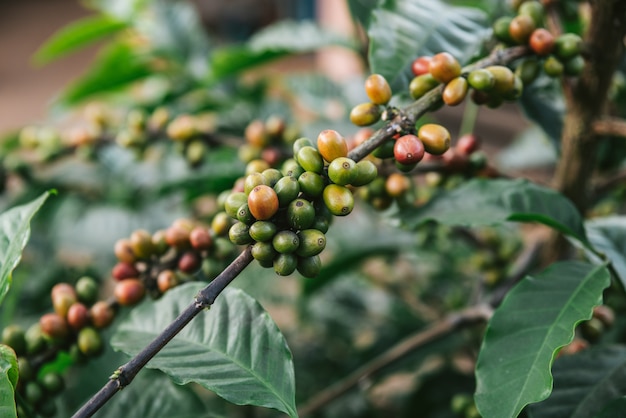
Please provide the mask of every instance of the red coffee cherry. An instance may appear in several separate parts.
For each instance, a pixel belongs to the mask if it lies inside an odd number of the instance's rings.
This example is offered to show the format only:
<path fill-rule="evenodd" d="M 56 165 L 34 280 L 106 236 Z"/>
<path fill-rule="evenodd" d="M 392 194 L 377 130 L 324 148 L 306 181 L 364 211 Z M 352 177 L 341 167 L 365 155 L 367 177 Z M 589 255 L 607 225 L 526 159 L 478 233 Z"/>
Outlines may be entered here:
<path fill-rule="evenodd" d="M 178 262 L 178 267 L 182 272 L 187 273 L 192 273 L 199 269 L 201 264 L 201 260 L 197 253 L 191 251 L 183 253 Z"/>
<path fill-rule="evenodd" d="M 59 283 L 54 286 L 51 291 L 51 296 L 53 307 L 55 312 L 62 317 L 65 317 L 71 305 L 77 302 L 78 298 L 74 287 L 66 283 Z"/>
<path fill-rule="evenodd" d="M 405 135 L 396 140 L 393 151 L 394 157 L 399 164 L 409 165 L 414 164 L 422 160 L 425 150 L 424 145 L 417 136 L 411 134 Z"/>
<path fill-rule="evenodd" d="M 114 295 L 118 303 L 123 306 L 128 306 L 133 305 L 139 302 L 143 297 L 145 293 L 145 288 L 143 284 L 140 280 L 136 279 L 127 279 L 117 283 L 114 289 Z"/>
<path fill-rule="evenodd" d="M 428 56 L 422 56 L 417 58 L 412 62 L 411 69 L 413 73 L 416 77 L 425 74 L 429 72 L 429 67 L 432 57 Z"/>
<path fill-rule="evenodd" d="M 48 313 L 43 315 L 40 319 L 40 324 L 42 332 L 49 337 L 56 340 L 61 340 L 65 338 L 69 333 L 69 329 L 68 324 L 64 318 L 56 313 Z"/>
<path fill-rule="evenodd" d="M 529 44 L 531 48 L 537 55 L 541 56 L 545 56 L 549 55 L 553 51 L 555 43 L 555 38 L 552 33 L 542 27 L 533 31 L 531 35 L 529 40 Z"/>
<path fill-rule="evenodd" d="M 160 292 L 163 293 L 177 286 L 180 282 L 179 278 L 176 275 L 172 270 L 162 270 L 157 277 L 157 285 Z"/>
<path fill-rule="evenodd" d="M 123 262 L 119 262 L 113 267 L 112 271 L 112 275 L 114 279 L 119 281 L 130 278 L 135 278 L 139 276 L 139 272 L 133 264 Z"/>
<path fill-rule="evenodd" d="M 70 308 L 67 315 L 67 321 L 70 327 L 76 330 L 78 330 L 86 326 L 89 322 L 89 310 L 84 304 L 80 303 L 74 303 Z"/>
<path fill-rule="evenodd" d="M 210 232 L 208 228 L 202 227 L 196 227 L 189 233 L 189 240 L 193 248 L 197 250 L 206 250 L 212 248 L 213 241 Z"/>
<path fill-rule="evenodd" d="M 107 302 L 103 301 L 98 301 L 91 307 L 89 311 L 91 319 L 92 325 L 97 328 L 104 328 L 111 324 L 115 316 L 115 311 Z"/>
<path fill-rule="evenodd" d="M 461 136 L 458 140 L 455 146 L 456 150 L 463 154 L 468 155 L 472 153 L 477 150 L 480 146 L 480 141 L 478 136 L 470 133 L 471 134 L 466 134 Z"/>

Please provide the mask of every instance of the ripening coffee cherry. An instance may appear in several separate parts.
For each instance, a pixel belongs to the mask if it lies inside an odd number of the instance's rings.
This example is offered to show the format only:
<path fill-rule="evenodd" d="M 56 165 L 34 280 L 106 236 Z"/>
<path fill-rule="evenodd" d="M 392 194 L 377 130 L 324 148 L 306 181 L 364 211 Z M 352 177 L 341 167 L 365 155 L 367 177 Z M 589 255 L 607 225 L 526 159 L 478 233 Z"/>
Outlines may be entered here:
<path fill-rule="evenodd" d="M 280 116 L 276 115 L 272 115 L 265 121 L 265 129 L 268 135 L 272 138 L 276 139 L 280 139 L 283 135 L 285 131 L 286 127 L 286 123 L 284 118 Z"/>
<path fill-rule="evenodd" d="M 376 74 L 372 74 L 366 79 L 365 84 L 365 90 L 368 97 L 373 104 L 378 105 L 386 105 L 389 101 L 391 99 L 392 93 L 391 89 L 386 79 L 382 75 Z"/>
<path fill-rule="evenodd" d="M 385 188 L 389 196 L 396 198 L 403 196 L 410 190 L 411 186 L 411 180 L 405 175 L 397 173 L 390 174 L 385 183 Z"/>
<path fill-rule="evenodd" d="M 180 280 L 174 271 L 170 270 L 163 270 L 158 274 L 157 279 L 157 286 L 160 292 L 164 293 L 180 284 Z"/>
<path fill-rule="evenodd" d="M 554 47 L 554 52 L 557 57 L 561 60 L 567 60 L 574 57 L 574 56 L 579 55 L 582 49 L 582 41 L 581 37 L 573 33 L 566 33 L 561 35 L 556 39 Z"/>
<path fill-rule="evenodd" d="M 308 228 L 313 224 L 315 216 L 315 210 L 313 205 L 308 201 L 304 199 L 296 199 L 290 203 L 287 209 L 287 222 L 290 227 L 296 230 L 300 230 Z"/>
<path fill-rule="evenodd" d="M 265 129 L 265 125 L 262 120 L 257 119 L 250 122 L 246 127 L 244 132 L 244 136 L 246 140 L 249 144 L 254 146 L 258 148 L 262 148 L 268 145 L 269 141 L 268 135 Z"/>
<path fill-rule="evenodd" d="M 82 277 L 76 282 L 75 289 L 79 301 L 80 301 L 87 305 L 93 304 L 97 299 L 99 291 L 98 285 L 96 281 L 92 278 L 87 276 Z"/>
<path fill-rule="evenodd" d="M 82 329 L 81 329 L 77 337 L 77 344 L 79 349 L 82 354 L 88 357 L 98 356 L 103 350 L 103 342 L 101 337 L 97 330 L 91 327 L 87 327 Z"/>
<path fill-rule="evenodd" d="M 559 59 L 552 55 L 550 55 L 545 59 L 543 67 L 546 74 L 551 77 L 559 77 L 563 74 L 564 70 L 564 65 Z"/>
<path fill-rule="evenodd" d="M 66 283 L 59 283 L 54 286 L 51 291 L 51 296 L 53 307 L 55 312 L 62 317 L 65 317 L 71 305 L 77 302 L 78 298 L 75 291 L 74 287 Z"/>
<path fill-rule="evenodd" d="M 546 29 L 542 28 L 538 28 L 532 32 L 529 40 L 529 44 L 534 53 L 540 56 L 545 56 L 549 55 L 553 51 L 555 43 L 555 39 L 551 32 Z"/>
<path fill-rule="evenodd" d="M 458 61 L 450 54 L 446 52 L 442 52 L 433 56 L 429 66 L 429 71 L 434 79 L 442 83 L 447 83 L 461 75 L 461 67 Z"/>
<path fill-rule="evenodd" d="M 457 77 L 449 82 L 445 87 L 443 91 L 442 98 L 445 104 L 449 106 L 455 106 L 461 103 L 465 98 L 467 94 L 468 88 L 468 84 L 467 80 L 463 77 Z"/>
<path fill-rule="evenodd" d="M 336 184 L 331 184 L 326 186 L 323 192 L 323 200 L 325 205 L 332 214 L 336 216 L 346 216 L 353 210 L 354 204 L 354 198 L 351 191 L 346 187 Z"/>
<path fill-rule="evenodd" d="M 317 142 L 317 147 L 319 152 L 325 161 L 330 162 L 339 157 L 347 157 L 348 151 L 347 141 L 336 131 L 332 130 L 324 130 L 318 135 Z"/>
<path fill-rule="evenodd" d="M 516 15 L 512 20 L 509 27 L 509 33 L 512 39 L 518 44 L 522 44 L 522 45 L 527 43 L 532 33 L 536 28 L 535 22 L 531 16 L 525 15 Z"/>
<path fill-rule="evenodd" d="M 356 163 L 352 159 L 345 157 L 340 157 L 335 159 L 329 164 L 328 169 L 328 176 L 331 181 L 336 184 L 342 185 L 346 185 L 351 184 L 356 177 L 357 173 L 356 168 Z"/>
<path fill-rule="evenodd" d="M 429 67 L 432 57 L 428 56 L 421 56 L 412 61 L 411 69 L 415 77 L 425 74 L 429 73 Z"/>
<path fill-rule="evenodd" d="M 493 66 L 490 66 L 486 68 L 493 75 L 495 80 L 494 91 L 500 94 L 506 93 L 514 88 L 515 80 L 515 75 L 508 67 L 497 65 Z"/>
<path fill-rule="evenodd" d="M 67 321 L 70 327 L 75 330 L 78 330 L 86 326 L 90 322 L 89 312 L 88 308 L 84 304 L 77 302 L 72 305 L 69 309 L 67 315 Z"/>
<path fill-rule="evenodd" d="M 149 258 L 154 252 L 154 247 L 152 242 L 152 238 L 151 234 L 147 231 L 143 230 L 135 230 L 131 235 L 129 239 L 131 247 L 136 257 L 142 259 Z"/>
<path fill-rule="evenodd" d="M 404 165 L 409 165 L 418 163 L 424 156 L 425 146 L 416 135 L 408 134 L 397 139 L 394 145 L 393 151 L 393 155 L 396 161 Z"/>
<path fill-rule="evenodd" d="M 526 1 L 519 6 L 518 13 L 520 15 L 526 15 L 531 17 L 536 27 L 540 27 L 543 23 L 544 17 L 544 7 L 539 1 L 533 0 L 531 1 Z"/>
<path fill-rule="evenodd" d="M 298 196 L 300 192 L 300 187 L 299 182 L 296 177 L 290 176 L 285 176 L 278 181 L 273 188 L 277 196 L 279 204 L 279 207 L 285 207 L 293 200 Z"/>
<path fill-rule="evenodd" d="M 105 328 L 111 324 L 115 316 L 115 311 L 107 302 L 103 301 L 97 301 L 90 309 L 90 316 L 92 325 L 97 328 Z"/>
<path fill-rule="evenodd" d="M 470 133 L 471 134 L 466 134 L 461 136 L 458 140 L 455 146 L 456 150 L 462 154 L 469 155 L 476 151 L 480 146 L 480 141 L 478 136 L 474 134 Z"/>
<path fill-rule="evenodd" d="M 265 170 L 269 168 L 271 168 L 268 163 L 264 160 L 260 159 L 256 159 L 251 161 L 246 165 L 245 171 L 245 175 L 247 176 L 254 173 L 261 173 Z"/>
<path fill-rule="evenodd" d="M 138 279 L 127 279 L 116 284 L 114 290 L 114 294 L 115 298 L 120 305 L 125 306 L 130 306 L 135 304 L 139 302 L 144 297 L 145 293 L 145 287 L 143 283 Z"/>
<path fill-rule="evenodd" d="M 3 329 L 2 334 L 2 343 L 11 347 L 15 352 L 15 354 L 19 356 L 27 353 L 27 344 L 24 331 L 21 326 L 15 325 L 9 325 Z"/>
<path fill-rule="evenodd" d="M 321 173 L 324 167 L 324 163 L 323 159 L 321 155 L 316 149 L 311 146 L 306 146 L 301 148 L 295 156 L 296 160 L 305 171 L 309 171 L 317 173 Z"/>
<path fill-rule="evenodd" d="M 252 173 L 245 177 L 244 184 L 244 192 L 247 196 L 257 185 L 267 185 L 265 177 L 260 173 Z"/>
<path fill-rule="evenodd" d="M 218 212 L 213 218 L 211 222 L 211 229 L 215 234 L 215 235 L 219 237 L 223 237 L 227 235 L 230 228 L 232 224 L 232 218 L 225 212 Z M 215 245 L 215 240 L 213 244 Z"/>
<path fill-rule="evenodd" d="M 178 261 L 178 269 L 184 273 L 190 274 L 193 273 L 199 269 L 201 265 L 201 260 L 198 254 L 194 251 L 187 251 L 181 255 Z"/>
<path fill-rule="evenodd" d="M 251 253 L 254 259 L 260 262 L 267 263 L 271 263 L 277 255 L 278 253 L 274 248 L 272 242 L 256 242 L 251 249 Z M 263 264 L 264 268 L 268 264 Z"/>
<path fill-rule="evenodd" d="M 212 245 L 213 241 L 210 232 L 207 227 L 198 226 L 191 231 L 189 235 L 189 240 L 193 248 L 200 251 L 210 249 Z"/>
<path fill-rule="evenodd" d="M 296 270 L 298 261 L 298 257 L 293 254 L 280 254 L 273 260 L 273 266 L 275 271 L 278 275 L 285 276 L 291 274 Z"/>
<path fill-rule="evenodd" d="M 322 252 L 326 245 L 326 239 L 325 234 L 318 230 L 314 229 L 306 229 L 299 232 L 300 244 L 297 250 L 296 249 L 296 254 L 301 257 L 308 257 L 316 255 Z"/>
<path fill-rule="evenodd" d="M 194 136 L 197 132 L 194 119 L 191 115 L 179 115 L 171 121 L 167 126 L 166 130 L 167 134 L 172 140 L 177 141 L 186 141 Z"/>
<path fill-rule="evenodd" d="M 229 238 L 232 243 L 238 245 L 245 245 L 251 243 L 252 239 L 249 234 L 249 226 L 242 222 L 238 221 L 231 226 L 229 233 Z"/>
<path fill-rule="evenodd" d="M 493 27 L 494 36 L 499 40 L 506 43 L 512 43 L 513 41 L 509 32 L 510 25 L 513 18 L 509 16 L 503 16 L 498 19 L 494 22 Z"/>
<path fill-rule="evenodd" d="M 433 78 L 433 77 L 430 73 L 426 73 L 413 78 L 409 85 L 409 91 L 412 98 L 416 100 L 420 98 L 439 84 L 439 82 Z"/>
<path fill-rule="evenodd" d="M 271 187 L 264 185 L 259 185 L 252 190 L 248 196 L 247 201 L 250 211 L 256 220 L 266 220 L 271 218 L 278 210 L 279 206 L 279 202 L 277 194 Z"/>
<path fill-rule="evenodd" d="M 135 278 L 139 276 L 139 272 L 134 265 L 134 264 L 119 262 L 113 268 L 111 273 L 113 278 L 118 281 L 130 278 Z"/>
<path fill-rule="evenodd" d="M 279 232 L 272 238 L 272 244 L 275 250 L 279 253 L 283 254 L 287 254 L 295 252 L 300 244 L 299 236 L 295 232 L 288 230 L 284 230 Z"/>
<path fill-rule="evenodd" d="M 359 126 L 369 126 L 379 121 L 382 113 L 379 105 L 369 102 L 365 102 L 357 105 L 352 108 L 350 114 L 350 120 L 354 125 Z"/>
<path fill-rule="evenodd" d="M 189 231 L 178 226 L 172 225 L 166 229 L 164 237 L 166 244 L 172 247 L 179 249 L 186 248 L 190 246 L 189 237 Z"/>
<path fill-rule="evenodd" d="M 325 186 L 325 179 L 320 174 L 310 171 L 306 171 L 299 176 L 298 181 L 299 186 L 301 191 L 306 197 L 311 198 L 315 198 L 321 196 L 323 189 Z"/>
<path fill-rule="evenodd" d="M 126 239 L 119 239 L 114 246 L 114 253 L 118 260 L 125 262 L 132 263 L 136 261 L 136 257 L 131 247 L 130 240 Z"/>
<path fill-rule="evenodd" d="M 473 88 L 480 91 L 487 91 L 492 89 L 495 85 L 495 78 L 492 73 L 485 69 L 477 69 L 470 72 L 467 79 L 469 85 Z"/>
<path fill-rule="evenodd" d="M 310 257 L 299 257 L 297 264 L 297 270 L 303 277 L 310 278 L 314 278 L 318 276 L 321 270 L 321 260 L 318 254 Z"/>
<path fill-rule="evenodd" d="M 56 313 L 47 313 L 42 316 L 39 321 L 41 328 L 42 332 L 48 337 L 53 340 L 62 340 L 68 336 L 69 332 L 69 328 L 67 323 L 65 319 L 61 316 Z"/>
<path fill-rule="evenodd" d="M 423 144 L 426 152 L 436 155 L 440 155 L 446 152 L 450 147 L 450 133 L 446 128 L 438 124 L 425 124 L 420 127 L 417 135 Z"/>
<path fill-rule="evenodd" d="M 368 184 L 375 179 L 378 175 L 378 170 L 376 166 L 372 161 L 368 160 L 362 160 L 356 163 L 356 175 L 351 183 L 354 186 L 362 186 Z"/>

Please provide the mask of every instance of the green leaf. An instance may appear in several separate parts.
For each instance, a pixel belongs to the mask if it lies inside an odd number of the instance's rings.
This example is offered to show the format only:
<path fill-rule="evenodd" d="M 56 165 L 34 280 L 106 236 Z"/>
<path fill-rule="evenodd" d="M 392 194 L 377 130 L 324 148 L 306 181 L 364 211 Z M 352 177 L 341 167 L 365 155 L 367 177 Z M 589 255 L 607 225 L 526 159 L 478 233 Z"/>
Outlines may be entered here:
<path fill-rule="evenodd" d="M 211 56 L 211 74 L 214 79 L 219 79 L 253 67 L 291 54 L 311 52 L 323 47 L 334 45 L 343 46 L 350 48 L 354 47 L 353 43 L 344 37 L 324 30 L 312 21 L 298 21 L 284 20 L 270 26 L 253 35 L 245 45 L 227 47 L 215 50 Z"/>
<path fill-rule="evenodd" d="M 610 403 L 601 411 L 602 412 L 595 417 L 597 418 L 622 418 L 626 409 L 626 397 L 622 397 L 615 400 Z"/>
<path fill-rule="evenodd" d="M 148 363 L 147 367 L 161 370 L 167 374 L 178 384 L 195 382 L 233 403 L 241 405 L 249 404 L 277 409 L 291 416 L 297 416 L 295 405 L 295 380 L 291 353 L 280 331 L 260 305 L 241 290 L 227 288 L 208 311 L 198 316 L 153 359 Z M 146 303 L 134 309 L 130 316 L 119 327 L 111 342 L 112 347 L 133 356 L 149 343 L 189 305 L 203 284 L 191 283 L 168 292 L 157 303 Z"/>
<path fill-rule="evenodd" d="M 554 389 L 550 397 L 544 401 L 530 406 L 527 411 L 530 418 L 588 418 L 596 416 L 602 409 L 604 405 L 626 393 L 626 348 L 622 346 L 605 346 L 592 348 L 573 355 L 560 357 L 554 363 L 553 371 L 554 379 Z"/>
<path fill-rule="evenodd" d="M 203 416 L 205 406 L 196 393 L 189 386 L 177 386 L 163 373 L 156 371 L 144 369 L 138 375 L 132 383 L 115 397 L 95 416 L 96 418 L 117 417 L 184 418 L 194 418 Z"/>
<path fill-rule="evenodd" d="M 379 0 L 348 0 L 348 4 L 350 12 L 354 20 L 358 21 L 363 27 L 367 29 L 370 23 L 371 13 L 379 3 Z"/>
<path fill-rule="evenodd" d="M 35 52 L 34 59 L 38 64 L 44 64 L 52 61 L 75 50 L 85 46 L 104 37 L 115 33 L 126 27 L 126 23 L 105 15 L 96 15 L 83 18 L 69 24 L 58 31 L 50 38 Z"/>
<path fill-rule="evenodd" d="M 593 307 L 601 303 L 603 290 L 610 284 L 610 275 L 606 266 L 595 266 L 576 261 L 568 261 L 554 264 L 536 276 L 527 276 L 508 294 L 489 322 L 476 367 L 476 387 L 475 400 L 479 411 L 484 418 L 516 417 L 525 405 L 547 399 L 552 389 L 551 365 L 558 350 L 573 339 L 575 326 L 581 321 L 591 318 Z"/>
<path fill-rule="evenodd" d="M 0 416 L 5 418 L 17 417 L 17 414 L 15 402 L 15 390 L 18 379 L 18 365 L 16 356 L 14 351 L 8 346 L 0 344 Z"/>
<path fill-rule="evenodd" d="M 414 59 L 422 55 L 433 55 L 446 50 L 464 65 L 479 52 L 485 40 L 492 34 L 486 14 L 479 9 L 453 6 L 438 0 L 427 1 L 401 0 L 386 0 L 372 12 L 368 33 L 370 41 L 369 48 L 369 61 L 372 72 L 381 74 L 391 83 L 394 90 L 405 90 L 413 76 L 409 67 Z"/>
<path fill-rule="evenodd" d="M 520 133 L 515 139 L 513 143 L 502 151 L 498 153 L 497 158 L 498 166 L 511 170 L 552 167 L 556 162 L 558 157 L 554 145 L 539 126 L 533 125 Z"/>
<path fill-rule="evenodd" d="M 61 101 L 68 105 L 73 105 L 89 97 L 99 93 L 105 93 L 113 91 L 126 86 L 130 83 L 147 77 L 153 73 L 147 61 L 128 45 L 117 43 L 108 46 L 100 53 L 89 71 L 65 90 L 61 97 Z"/>
<path fill-rule="evenodd" d="M 581 216 L 575 207 L 566 197 L 551 189 L 537 185 L 524 179 L 511 180 L 507 179 L 488 180 L 484 179 L 472 179 L 456 189 L 444 192 L 419 209 L 408 209 L 401 212 L 399 217 L 410 227 L 414 228 L 428 221 L 435 221 L 446 225 L 475 226 L 496 225 L 507 221 L 538 222 L 551 227 L 588 245 Z"/>
<path fill-rule="evenodd" d="M 12 208 L 4 213 L 0 214 L 0 305 L 10 287 L 12 280 L 11 275 L 21 258 L 22 252 L 28 241 L 30 236 L 30 220 L 35 215 L 49 195 L 49 192 L 46 192 L 38 198 L 26 204 Z"/>
<path fill-rule="evenodd" d="M 519 102 L 524 113 L 529 119 L 538 124 L 552 141 L 555 148 L 559 148 L 565 110 L 565 103 L 562 91 L 560 79 L 552 78 L 544 74 L 540 70 L 540 75 L 525 88 Z"/>
<path fill-rule="evenodd" d="M 626 259 L 623 254 L 626 254 L 626 217 L 622 216 L 608 216 L 610 217 L 597 218 L 589 220 L 585 222 L 586 233 L 593 248 L 608 257 L 614 269 L 617 273 L 624 286 L 626 286 Z M 593 254 L 589 254 L 593 260 Z"/>

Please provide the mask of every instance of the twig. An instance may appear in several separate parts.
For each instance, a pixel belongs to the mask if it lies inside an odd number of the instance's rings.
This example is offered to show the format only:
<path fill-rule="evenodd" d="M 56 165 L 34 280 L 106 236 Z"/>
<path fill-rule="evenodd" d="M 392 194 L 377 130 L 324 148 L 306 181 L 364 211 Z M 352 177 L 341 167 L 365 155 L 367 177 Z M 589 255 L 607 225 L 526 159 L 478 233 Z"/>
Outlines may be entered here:
<path fill-rule="evenodd" d="M 618 118 L 612 118 L 609 117 L 597 120 L 593 124 L 592 128 L 595 134 L 598 135 L 616 136 L 619 137 L 626 138 L 626 120 Z"/>
<path fill-rule="evenodd" d="M 326 389 L 320 392 L 299 408 L 298 412 L 301 417 L 310 415 L 333 400 L 339 397 L 358 384 L 363 379 L 375 373 L 408 355 L 418 348 L 442 338 L 459 329 L 487 321 L 492 314 L 492 310 L 487 306 L 476 306 L 462 311 L 450 314 L 427 329 L 416 333 L 408 337 L 377 357 Z"/>
<path fill-rule="evenodd" d="M 195 299 L 170 325 L 139 353 L 127 363 L 119 368 L 110 378 L 106 385 L 99 391 L 79 410 L 74 414 L 72 418 L 85 418 L 90 417 L 96 412 L 111 398 L 119 391 L 131 383 L 140 370 L 173 338 L 196 316 L 215 301 L 215 299 L 244 269 L 253 259 L 251 253 L 251 247 L 248 246 L 228 267 L 209 284 L 199 292 Z"/>

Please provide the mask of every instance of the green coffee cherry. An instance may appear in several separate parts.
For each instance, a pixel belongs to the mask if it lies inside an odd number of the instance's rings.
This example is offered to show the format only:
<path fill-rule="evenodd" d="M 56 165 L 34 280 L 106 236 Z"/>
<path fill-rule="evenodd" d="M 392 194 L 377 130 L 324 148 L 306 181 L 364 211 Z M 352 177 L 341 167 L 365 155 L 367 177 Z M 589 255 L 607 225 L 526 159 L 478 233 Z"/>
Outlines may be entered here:
<path fill-rule="evenodd" d="M 265 179 L 265 184 L 266 184 L 271 187 L 275 187 L 274 186 L 283 176 L 281 172 L 277 169 L 273 168 L 270 168 L 263 171 L 262 174 Z"/>
<path fill-rule="evenodd" d="M 315 210 L 313 205 L 305 199 L 294 199 L 289 205 L 287 209 L 287 221 L 290 227 L 299 230 L 305 229 L 309 227 L 313 224 L 315 216 Z"/>
<path fill-rule="evenodd" d="M 513 72 L 507 67 L 499 65 L 495 65 L 485 68 L 493 75 L 495 80 L 494 91 L 500 94 L 505 93 L 513 89 L 515 80 Z"/>
<path fill-rule="evenodd" d="M 272 222 L 264 221 L 256 221 L 250 226 L 249 231 L 249 236 L 256 241 L 261 242 L 270 241 L 276 233 L 277 231 L 276 225 Z"/>
<path fill-rule="evenodd" d="M 247 203 L 245 203 L 238 209 L 237 214 L 237 220 L 247 225 L 250 225 L 255 222 L 255 219 L 252 214 L 251 215 L 250 209 Z"/>
<path fill-rule="evenodd" d="M 562 60 L 567 60 L 574 57 L 574 56 L 579 55 L 582 49 L 582 41 L 581 37 L 573 33 L 566 33 L 561 35 L 556 39 L 554 47 L 554 52 L 557 57 Z"/>
<path fill-rule="evenodd" d="M 325 234 L 328 230 L 330 225 L 330 220 L 324 216 L 322 215 L 316 215 L 316 216 L 313 223 L 311 227 L 313 229 L 315 229 Z"/>
<path fill-rule="evenodd" d="M 31 381 L 27 382 L 24 388 L 24 397 L 27 402 L 32 405 L 38 405 L 45 399 L 45 394 L 43 390 L 37 382 Z"/>
<path fill-rule="evenodd" d="M 516 100 L 522 96 L 523 90 L 524 85 L 520 77 L 516 76 L 515 76 L 513 89 L 506 93 L 502 94 L 503 99 L 508 100 Z"/>
<path fill-rule="evenodd" d="M 356 168 L 356 163 L 352 159 L 345 157 L 335 158 L 329 165 L 328 168 L 328 176 L 331 181 L 336 184 L 344 186 L 344 185 L 351 184 L 358 174 Z"/>
<path fill-rule="evenodd" d="M 3 329 L 2 336 L 2 343 L 11 347 L 15 352 L 18 356 L 26 353 L 27 349 L 27 345 L 25 337 L 25 332 L 20 326 L 16 325 L 9 325 Z"/>
<path fill-rule="evenodd" d="M 390 158 L 394 156 L 394 150 L 395 142 L 392 140 L 388 140 L 384 142 L 373 151 L 372 154 L 375 157 L 382 159 Z"/>
<path fill-rule="evenodd" d="M 287 230 L 283 230 L 278 232 L 274 237 L 272 241 L 273 246 L 275 250 L 279 253 L 284 254 L 294 253 L 298 249 L 300 242 L 299 238 L 295 232 Z"/>
<path fill-rule="evenodd" d="M 581 74 L 585 65 L 585 61 L 581 55 L 577 55 L 564 62 L 564 73 L 569 76 L 577 76 Z"/>
<path fill-rule="evenodd" d="M 494 36 L 499 40 L 506 43 L 512 43 L 513 41 L 509 33 L 509 29 L 511 22 L 513 18 L 509 16 L 504 16 L 494 21 L 493 28 Z"/>
<path fill-rule="evenodd" d="M 295 159 L 287 159 L 283 164 L 281 171 L 284 176 L 291 176 L 297 179 L 305 170 L 300 165 Z"/>
<path fill-rule="evenodd" d="M 267 185 L 266 178 L 260 173 L 252 173 L 245 178 L 244 183 L 244 192 L 247 196 L 257 185 Z"/>
<path fill-rule="evenodd" d="M 58 373 L 50 371 L 43 375 L 38 378 L 38 382 L 45 391 L 47 393 L 51 395 L 55 395 L 61 392 L 64 388 L 64 381 L 62 376 Z"/>
<path fill-rule="evenodd" d="M 333 215 L 338 216 L 346 216 L 353 210 L 354 204 L 354 198 L 351 191 L 345 187 L 337 184 L 331 184 L 326 186 L 323 193 L 323 200 L 326 206 Z"/>
<path fill-rule="evenodd" d="M 252 246 L 251 251 L 253 258 L 261 262 L 272 262 L 278 253 L 274 248 L 272 242 L 257 242 Z"/>
<path fill-rule="evenodd" d="M 225 210 L 228 215 L 233 219 L 237 219 L 237 214 L 240 207 L 245 203 L 247 203 L 248 198 L 246 194 L 242 192 L 234 192 L 229 195 L 226 199 L 225 204 Z"/>
<path fill-rule="evenodd" d="M 548 56 L 544 62 L 544 71 L 548 76 L 553 77 L 559 77 L 563 74 L 564 70 L 564 66 L 559 59 L 554 56 Z"/>
<path fill-rule="evenodd" d="M 88 357 L 96 356 L 96 355 L 100 354 L 103 348 L 103 344 L 102 339 L 99 333 L 94 328 L 90 327 L 86 327 L 81 329 L 77 337 L 77 341 L 78 347 L 81 353 Z"/>
<path fill-rule="evenodd" d="M 296 177 L 289 176 L 285 176 L 278 181 L 274 187 L 274 191 L 275 191 L 278 197 L 280 207 L 285 207 L 299 195 L 300 191 L 300 187 L 299 182 Z"/>
<path fill-rule="evenodd" d="M 299 232 L 300 244 L 296 252 L 296 254 L 302 257 L 310 257 L 318 254 L 322 252 L 326 245 L 326 239 L 325 234 L 318 230 L 314 229 L 307 229 Z"/>
<path fill-rule="evenodd" d="M 275 272 L 279 275 L 284 276 L 291 274 L 296 270 L 298 263 L 298 257 L 293 254 L 280 254 L 274 259 L 273 264 Z"/>
<path fill-rule="evenodd" d="M 30 355 L 38 354 L 43 351 L 46 347 L 47 343 L 41 328 L 40 324 L 38 322 L 31 325 L 27 330 L 25 334 L 26 348 L 26 353 Z"/>
<path fill-rule="evenodd" d="M 93 304 L 97 300 L 99 292 L 98 284 L 93 278 L 86 276 L 79 278 L 75 285 L 75 288 L 79 301 L 83 302 L 84 304 L 89 305 Z"/>
<path fill-rule="evenodd" d="M 495 78 L 491 72 L 485 69 L 478 69 L 470 72 L 468 76 L 467 80 L 470 86 L 475 89 L 480 91 L 484 91 L 491 90 L 495 85 Z"/>
<path fill-rule="evenodd" d="M 229 238 L 231 242 L 237 245 L 245 245 L 251 243 L 252 239 L 249 234 L 249 229 L 250 227 L 242 222 L 238 221 L 232 225 L 229 231 Z"/>
<path fill-rule="evenodd" d="M 297 264 L 297 271 L 303 276 L 309 278 L 313 278 L 319 275 L 321 268 L 321 261 L 319 255 L 315 255 L 308 257 L 299 257 Z"/>
<path fill-rule="evenodd" d="M 379 106 L 373 103 L 367 102 L 359 104 L 352 108 L 350 115 L 350 120 L 354 125 L 359 126 L 368 126 L 373 124 L 379 121 L 381 116 L 381 110 Z"/>
<path fill-rule="evenodd" d="M 515 75 L 519 77 L 524 84 L 528 84 L 535 80 L 538 75 L 540 68 L 539 64 L 537 60 L 533 58 L 523 60 L 520 64 L 515 70 Z"/>
<path fill-rule="evenodd" d="M 532 1 L 526 1 L 519 6 L 518 13 L 520 15 L 526 15 L 531 17 L 535 25 L 539 27 L 543 24 L 544 14 L 544 6 L 538 1 L 534 0 Z"/>
<path fill-rule="evenodd" d="M 409 85 L 409 91 L 412 98 L 416 100 L 418 99 L 437 86 L 439 82 L 433 78 L 433 76 L 429 73 L 414 77 Z"/>
<path fill-rule="evenodd" d="M 325 186 L 325 182 L 323 177 L 319 174 L 309 171 L 305 171 L 298 179 L 298 183 L 302 192 L 308 197 L 315 198 L 321 195 Z"/>
<path fill-rule="evenodd" d="M 368 184 L 375 179 L 378 175 L 378 170 L 376 166 L 372 161 L 368 160 L 363 160 L 356 163 L 356 175 L 351 183 L 354 186 L 362 186 Z"/>
<path fill-rule="evenodd" d="M 316 149 L 311 146 L 306 146 L 299 150 L 296 156 L 296 160 L 305 171 L 309 171 L 317 173 L 321 173 L 324 167 L 324 162 L 322 157 Z"/>
<path fill-rule="evenodd" d="M 304 146 L 309 146 L 313 147 L 313 143 L 309 138 L 303 137 L 302 138 L 298 138 L 293 144 L 293 155 L 297 155 L 301 148 L 306 147 Z"/>

